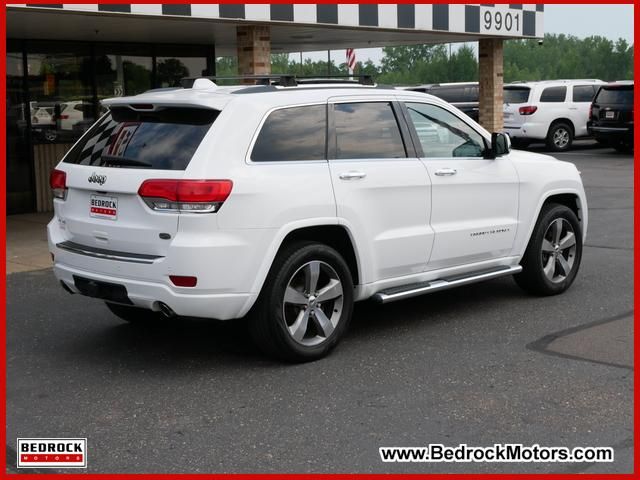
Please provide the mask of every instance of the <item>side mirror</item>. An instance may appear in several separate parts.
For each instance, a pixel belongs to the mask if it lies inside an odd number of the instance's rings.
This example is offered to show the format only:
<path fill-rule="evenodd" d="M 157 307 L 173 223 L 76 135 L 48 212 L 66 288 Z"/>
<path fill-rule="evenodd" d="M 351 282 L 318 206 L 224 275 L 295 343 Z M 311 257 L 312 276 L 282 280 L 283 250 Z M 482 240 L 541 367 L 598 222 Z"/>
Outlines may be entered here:
<path fill-rule="evenodd" d="M 496 158 L 505 155 L 509 153 L 511 149 L 511 144 L 509 136 L 503 133 L 494 132 L 491 137 L 490 158 Z"/>

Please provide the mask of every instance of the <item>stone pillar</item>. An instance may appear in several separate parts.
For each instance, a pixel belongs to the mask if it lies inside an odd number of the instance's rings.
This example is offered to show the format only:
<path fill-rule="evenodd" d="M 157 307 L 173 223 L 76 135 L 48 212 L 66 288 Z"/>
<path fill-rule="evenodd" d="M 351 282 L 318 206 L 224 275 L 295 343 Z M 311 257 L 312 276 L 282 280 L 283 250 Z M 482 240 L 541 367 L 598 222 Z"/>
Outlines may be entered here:
<path fill-rule="evenodd" d="M 270 30 L 269 26 L 252 25 L 250 26 L 237 26 L 237 45 L 238 75 L 270 74 L 270 55 L 271 51 Z"/>
<path fill-rule="evenodd" d="M 479 41 L 479 123 L 490 132 L 500 132 L 503 128 L 503 39 L 483 39 Z"/>

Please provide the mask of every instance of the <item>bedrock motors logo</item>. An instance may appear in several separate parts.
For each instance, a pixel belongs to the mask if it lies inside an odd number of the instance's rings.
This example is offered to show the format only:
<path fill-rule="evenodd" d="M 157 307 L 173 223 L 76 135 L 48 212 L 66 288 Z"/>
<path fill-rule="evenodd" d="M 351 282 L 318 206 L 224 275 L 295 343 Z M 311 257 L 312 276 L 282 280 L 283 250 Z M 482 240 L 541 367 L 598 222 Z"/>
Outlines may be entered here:
<path fill-rule="evenodd" d="M 67 438 L 49 439 L 19 438 L 17 441 L 17 468 L 87 468 L 87 463 L 86 438 Z"/>

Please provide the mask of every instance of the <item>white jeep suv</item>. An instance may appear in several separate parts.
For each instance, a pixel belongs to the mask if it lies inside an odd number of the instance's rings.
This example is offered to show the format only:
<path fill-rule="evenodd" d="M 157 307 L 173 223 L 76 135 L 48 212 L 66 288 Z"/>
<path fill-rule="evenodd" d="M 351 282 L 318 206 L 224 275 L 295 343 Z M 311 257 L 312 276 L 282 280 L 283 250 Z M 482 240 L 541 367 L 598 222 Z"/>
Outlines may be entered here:
<path fill-rule="evenodd" d="M 555 80 L 536 82 L 515 82 L 504 86 L 504 130 L 511 138 L 515 146 L 525 146 L 536 141 L 545 141 L 548 149 L 554 151 L 564 151 L 570 149 L 575 138 L 588 136 L 587 124 L 592 101 L 600 85 L 605 84 L 600 80 Z"/>
<path fill-rule="evenodd" d="M 103 299 L 114 314 L 130 322 L 153 322 L 165 317 L 202 317 L 226 320 L 247 316 L 253 338 L 264 351 L 291 361 L 312 360 L 326 354 L 346 331 L 355 301 L 370 299 L 384 303 L 514 273 L 520 287 L 540 295 L 560 294 L 572 284 L 578 271 L 587 225 L 587 204 L 580 176 L 574 165 L 543 155 L 510 150 L 506 135 L 491 134 L 446 102 L 425 94 L 362 85 L 302 84 L 288 77 L 279 85 L 218 87 L 209 79 L 197 79 L 190 88 L 160 91 L 104 101 L 110 110 L 70 150 L 50 176 L 56 214 L 48 226 L 49 248 L 54 257 L 54 272 L 66 291 Z"/>

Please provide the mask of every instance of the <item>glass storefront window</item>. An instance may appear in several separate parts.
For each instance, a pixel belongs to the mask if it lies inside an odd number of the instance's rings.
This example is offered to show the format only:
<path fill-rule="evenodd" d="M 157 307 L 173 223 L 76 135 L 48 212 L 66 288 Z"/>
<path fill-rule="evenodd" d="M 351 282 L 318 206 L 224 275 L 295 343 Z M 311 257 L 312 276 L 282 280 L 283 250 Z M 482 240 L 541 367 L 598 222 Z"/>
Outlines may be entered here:
<path fill-rule="evenodd" d="M 182 78 L 200 76 L 206 73 L 207 65 L 206 58 L 202 57 L 158 57 L 156 69 L 157 83 L 159 87 L 175 87 L 180 86 L 180 81 Z"/>
<path fill-rule="evenodd" d="M 7 177 L 6 192 L 7 207 L 8 213 L 18 213 L 30 211 L 33 207 L 33 194 L 31 187 L 31 171 L 28 141 L 28 119 L 29 113 L 25 104 L 24 89 L 24 79 L 23 54 L 19 44 L 14 47 L 8 43 L 6 58 L 6 92 L 7 96 L 6 111 L 7 118 L 6 129 L 7 150 L 6 155 L 6 173 Z"/>
<path fill-rule="evenodd" d="M 136 95 L 152 88 L 153 59 L 150 46 L 143 47 L 102 46 L 96 50 L 95 65 L 98 100 L 114 97 Z"/>
<path fill-rule="evenodd" d="M 76 140 L 95 120 L 92 86 L 92 66 L 88 48 L 84 52 L 76 47 L 67 51 L 63 49 L 50 50 L 46 53 L 28 53 L 27 60 L 32 138 L 34 143 L 70 143 Z"/>
<path fill-rule="evenodd" d="M 9 213 L 50 210 L 52 206 L 48 183 L 49 173 L 73 144 L 106 110 L 98 103 L 105 98 L 135 95 L 156 87 L 179 86 L 179 80 L 184 77 L 206 75 L 208 66 L 213 66 L 213 46 L 72 42 L 8 39 L 7 44 L 7 175 L 11 180 L 7 185 L 7 209 Z"/>

